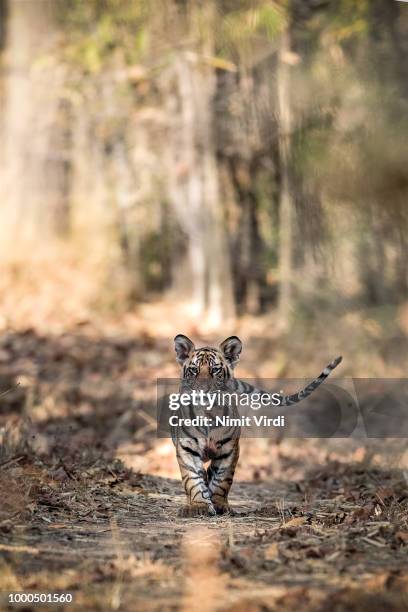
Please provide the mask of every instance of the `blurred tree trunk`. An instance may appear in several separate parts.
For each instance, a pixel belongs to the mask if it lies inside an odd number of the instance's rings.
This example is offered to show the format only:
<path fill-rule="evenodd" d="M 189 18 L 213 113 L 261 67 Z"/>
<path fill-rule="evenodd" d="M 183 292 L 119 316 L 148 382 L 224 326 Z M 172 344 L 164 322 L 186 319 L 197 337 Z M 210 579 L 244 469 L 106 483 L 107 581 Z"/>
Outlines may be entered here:
<path fill-rule="evenodd" d="M 2 199 L 7 212 L 2 229 L 14 242 L 18 237 L 33 240 L 40 230 L 42 236 L 56 232 L 66 233 L 68 224 L 68 188 L 70 167 L 68 151 L 69 141 L 68 119 L 69 105 L 61 102 L 60 90 L 64 77 L 64 68 L 57 64 L 53 56 L 58 41 L 55 20 L 55 3 L 51 0 L 44 0 L 40 3 L 29 1 L 9 0 L 7 11 L 8 16 L 6 46 L 6 76 L 4 85 L 5 99 L 3 122 L 4 155 L 1 185 Z"/>
<path fill-rule="evenodd" d="M 290 47 L 289 31 L 285 31 L 282 35 L 280 48 L 277 81 L 278 94 L 279 130 L 278 128 L 279 139 L 280 177 L 281 177 L 280 190 L 279 248 L 279 276 L 280 280 L 278 308 L 280 320 L 283 326 L 287 324 L 291 306 L 292 280 L 292 263 L 293 203 L 290 174 L 291 140 L 292 122 L 290 104 L 290 82 L 288 58 Z"/>
<path fill-rule="evenodd" d="M 178 52 L 174 65 L 178 101 L 172 100 L 173 112 L 178 114 L 171 129 L 173 142 L 168 172 L 170 177 L 173 204 L 179 221 L 186 235 L 191 274 L 193 310 L 197 316 L 205 316 L 210 324 L 218 325 L 226 319 L 233 317 L 235 313 L 230 259 L 225 228 L 224 212 L 219 193 L 219 179 L 214 138 L 214 99 L 216 83 L 215 68 L 210 62 L 214 54 L 215 3 L 196 0 L 186 7 L 185 19 L 187 39 L 194 43 L 190 50 Z"/>
<path fill-rule="evenodd" d="M 254 188 L 257 177 L 257 159 L 247 160 L 231 156 L 228 160 L 228 170 L 234 190 L 240 216 L 233 241 L 234 249 L 234 263 L 233 267 L 234 273 L 235 295 L 240 312 L 246 312 L 256 315 L 261 309 L 261 293 L 264 283 L 264 278 L 261 261 L 263 245 L 259 230 L 258 209 L 258 203 Z"/>
<path fill-rule="evenodd" d="M 406 57 L 408 49 L 407 36 L 407 26 L 403 25 L 407 7 L 401 2 L 385 3 L 381 0 L 372 0 L 369 6 L 369 31 L 371 42 L 371 53 L 375 61 L 376 70 L 382 83 L 386 83 L 392 80 L 397 86 L 400 93 L 407 99 L 408 95 L 408 68 Z"/>
<path fill-rule="evenodd" d="M 5 43 L 6 30 L 7 16 L 7 7 L 6 0 L 0 0 L 0 51 L 2 51 Z"/>

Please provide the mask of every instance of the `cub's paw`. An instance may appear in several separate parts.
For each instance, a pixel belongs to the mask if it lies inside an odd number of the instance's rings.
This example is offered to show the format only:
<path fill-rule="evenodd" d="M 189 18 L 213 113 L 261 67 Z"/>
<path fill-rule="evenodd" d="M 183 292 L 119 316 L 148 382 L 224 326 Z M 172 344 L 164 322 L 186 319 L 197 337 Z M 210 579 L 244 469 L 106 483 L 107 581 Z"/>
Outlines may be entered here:
<path fill-rule="evenodd" d="M 189 504 L 184 506 L 179 510 L 178 515 L 181 518 L 190 518 L 200 516 L 215 516 L 216 512 L 215 508 L 212 504 L 200 503 Z"/>
<path fill-rule="evenodd" d="M 214 494 L 211 499 L 213 505 L 217 514 L 218 515 L 233 514 L 233 512 L 228 503 L 227 499 L 220 495 Z"/>
<path fill-rule="evenodd" d="M 229 505 L 228 503 L 219 503 L 213 502 L 214 507 L 217 515 L 232 515 L 234 514 L 232 509 Z"/>

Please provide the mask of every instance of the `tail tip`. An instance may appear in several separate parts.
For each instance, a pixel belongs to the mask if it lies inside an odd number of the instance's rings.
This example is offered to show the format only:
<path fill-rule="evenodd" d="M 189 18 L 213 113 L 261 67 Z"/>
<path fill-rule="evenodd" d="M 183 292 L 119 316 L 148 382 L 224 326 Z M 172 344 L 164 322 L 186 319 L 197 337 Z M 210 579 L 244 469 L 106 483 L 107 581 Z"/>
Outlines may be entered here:
<path fill-rule="evenodd" d="M 340 356 L 336 358 L 332 363 L 332 367 L 336 367 L 342 362 L 343 358 L 344 357 Z"/>

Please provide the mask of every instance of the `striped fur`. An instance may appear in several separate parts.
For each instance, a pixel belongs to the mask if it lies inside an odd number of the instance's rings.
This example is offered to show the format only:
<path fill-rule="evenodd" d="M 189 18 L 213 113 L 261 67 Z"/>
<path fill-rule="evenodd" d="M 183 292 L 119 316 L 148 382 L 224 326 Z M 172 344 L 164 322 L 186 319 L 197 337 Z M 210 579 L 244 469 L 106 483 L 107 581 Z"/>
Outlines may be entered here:
<path fill-rule="evenodd" d="M 173 427 L 172 433 L 183 484 L 187 497 L 187 504 L 181 511 L 181 516 L 214 515 L 229 512 L 228 496 L 232 483 L 239 455 L 240 426 L 223 426 Z M 181 334 L 175 337 L 175 348 L 177 360 L 182 368 L 180 393 L 202 390 L 213 393 L 221 389 L 240 394 L 268 393 L 234 377 L 234 368 L 239 359 L 243 345 L 237 336 L 228 337 L 218 349 L 210 347 L 196 348 L 190 339 Z M 281 398 L 280 406 L 290 406 L 306 398 L 318 388 L 340 362 L 342 358 L 338 357 L 325 368 L 319 376 L 299 392 Z M 181 407 L 182 417 L 208 416 L 207 406 Z M 215 405 L 211 412 L 211 416 L 225 414 L 226 407 Z M 239 417 L 237 409 L 230 406 L 226 411 L 230 417 Z M 206 470 L 204 463 L 211 462 Z"/>

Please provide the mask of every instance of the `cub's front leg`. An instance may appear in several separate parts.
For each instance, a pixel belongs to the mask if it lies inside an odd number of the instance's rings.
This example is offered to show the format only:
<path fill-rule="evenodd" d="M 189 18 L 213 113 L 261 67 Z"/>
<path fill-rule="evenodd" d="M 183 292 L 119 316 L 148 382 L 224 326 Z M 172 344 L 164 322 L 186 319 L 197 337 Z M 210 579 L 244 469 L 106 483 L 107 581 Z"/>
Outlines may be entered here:
<path fill-rule="evenodd" d="M 214 506 L 211 499 L 207 484 L 207 474 L 202 461 L 198 446 L 194 445 L 191 440 L 182 440 L 177 440 L 176 447 L 176 454 L 181 474 L 183 484 L 187 497 L 187 504 L 179 511 L 179 516 L 184 517 L 191 517 L 203 515 L 215 515 L 216 513 Z"/>
<path fill-rule="evenodd" d="M 234 475 L 239 456 L 239 439 L 235 439 L 230 441 L 226 447 L 221 448 L 219 454 L 212 461 L 208 471 L 208 489 L 210 494 L 211 500 L 217 514 L 225 514 L 231 511 L 228 501 L 228 495 L 233 482 Z"/>

